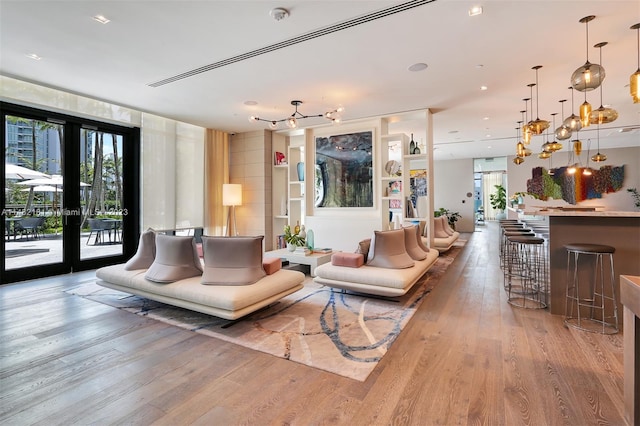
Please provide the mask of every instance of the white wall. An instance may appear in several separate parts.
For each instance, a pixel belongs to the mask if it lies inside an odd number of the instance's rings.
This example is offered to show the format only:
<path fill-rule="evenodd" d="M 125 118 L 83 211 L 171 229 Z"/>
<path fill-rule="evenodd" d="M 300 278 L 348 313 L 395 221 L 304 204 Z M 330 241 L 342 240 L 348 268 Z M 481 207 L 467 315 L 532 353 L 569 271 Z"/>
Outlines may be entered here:
<path fill-rule="evenodd" d="M 581 207 L 603 206 L 606 211 L 635 211 L 633 199 L 627 188 L 636 188 L 640 191 L 640 147 L 638 148 L 622 148 L 601 150 L 601 153 L 607 155 L 607 161 L 603 163 L 589 164 L 592 168 L 597 169 L 603 165 L 618 166 L 625 165 L 625 175 L 622 189 L 614 193 L 603 194 L 603 198 L 584 201 L 576 204 Z M 532 168 L 539 167 L 549 168 L 549 160 L 542 160 L 532 155 L 525 160 L 521 165 L 515 165 L 510 157 L 508 163 L 508 177 L 507 194 L 508 198 L 514 192 L 526 192 L 526 181 L 532 177 Z M 524 204 L 534 206 L 571 206 L 563 200 L 542 201 L 527 197 Z M 568 161 L 567 150 L 554 154 L 553 167 L 566 166 Z M 584 165 L 586 161 L 586 154 L 584 151 L 581 156 Z"/>
<path fill-rule="evenodd" d="M 443 208 L 461 213 L 461 217 L 456 224 L 456 230 L 460 232 L 473 232 L 475 219 L 473 196 L 468 197 L 467 193 L 473 194 L 474 188 L 474 166 L 473 159 L 463 159 L 457 160 L 435 161 L 433 174 L 434 186 L 434 211 Z"/>

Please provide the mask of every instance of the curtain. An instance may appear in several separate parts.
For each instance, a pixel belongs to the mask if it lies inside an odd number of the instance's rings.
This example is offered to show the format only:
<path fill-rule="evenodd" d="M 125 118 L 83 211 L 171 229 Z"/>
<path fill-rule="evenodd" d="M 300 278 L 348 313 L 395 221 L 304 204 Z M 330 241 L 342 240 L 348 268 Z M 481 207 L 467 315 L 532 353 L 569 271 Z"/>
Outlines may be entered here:
<path fill-rule="evenodd" d="M 227 210 L 222 204 L 222 185 L 229 182 L 229 137 L 228 133 L 216 130 L 208 129 L 207 131 L 205 149 L 205 210 L 205 235 L 216 236 L 222 236 L 225 234 L 226 219 Z"/>
<path fill-rule="evenodd" d="M 492 172 L 483 174 L 482 179 L 482 199 L 485 215 L 485 220 L 496 220 L 496 215 L 500 212 L 496 210 L 491 206 L 490 195 L 495 193 L 496 191 L 495 185 L 503 185 L 503 178 L 504 172 Z"/>

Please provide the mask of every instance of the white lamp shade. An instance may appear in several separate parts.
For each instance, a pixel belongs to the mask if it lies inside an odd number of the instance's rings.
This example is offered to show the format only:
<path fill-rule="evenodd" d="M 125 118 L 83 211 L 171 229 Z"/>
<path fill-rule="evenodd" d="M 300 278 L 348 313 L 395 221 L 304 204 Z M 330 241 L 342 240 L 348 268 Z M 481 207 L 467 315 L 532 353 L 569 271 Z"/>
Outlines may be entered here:
<path fill-rule="evenodd" d="M 224 206 L 237 206 L 242 205 L 242 184 L 223 184 L 222 202 Z"/>

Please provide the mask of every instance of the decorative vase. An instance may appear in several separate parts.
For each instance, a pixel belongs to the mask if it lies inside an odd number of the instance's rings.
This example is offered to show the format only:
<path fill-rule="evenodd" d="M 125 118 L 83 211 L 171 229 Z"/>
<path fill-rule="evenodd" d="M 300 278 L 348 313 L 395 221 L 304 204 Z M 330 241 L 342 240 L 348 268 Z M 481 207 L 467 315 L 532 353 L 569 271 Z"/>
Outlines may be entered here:
<path fill-rule="evenodd" d="M 409 154 L 414 154 L 414 152 L 416 148 L 416 144 L 414 140 L 413 139 L 413 134 L 411 134 L 411 139 L 409 147 Z"/>
<path fill-rule="evenodd" d="M 296 248 L 297 247 L 293 244 L 289 243 L 287 243 L 287 248 L 289 252 L 295 252 Z"/>
<path fill-rule="evenodd" d="M 297 165 L 297 170 L 298 180 L 300 181 L 304 181 L 304 162 L 298 162 Z"/>
<path fill-rule="evenodd" d="M 311 250 L 313 250 L 314 246 L 314 234 L 312 229 L 309 229 L 306 233 L 306 239 L 307 247 Z"/>
<path fill-rule="evenodd" d="M 299 236 L 304 239 L 305 237 L 306 239 L 307 234 L 305 230 L 305 225 L 301 225 L 300 227 Z"/>

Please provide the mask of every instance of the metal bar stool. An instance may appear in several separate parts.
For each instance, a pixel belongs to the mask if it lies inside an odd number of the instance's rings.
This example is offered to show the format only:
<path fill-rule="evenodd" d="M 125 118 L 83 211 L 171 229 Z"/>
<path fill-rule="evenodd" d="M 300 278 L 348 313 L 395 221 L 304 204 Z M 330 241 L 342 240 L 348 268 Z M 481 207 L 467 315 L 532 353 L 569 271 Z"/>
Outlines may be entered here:
<path fill-rule="evenodd" d="M 530 309 L 542 309 L 547 307 L 548 284 L 547 279 L 547 258 L 544 247 L 544 239 L 533 236 L 511 235 L 507 237 L 508 253 L 504 284 L 508 294 L 508 303 L 514 306 Z"/>
<path fill-rule="evenodd" d="M 606 245 L 574 243 L 565 245 L 567 252 L 567 286 L 564 324 L 585 331 L 604 334 L 616 334 L 619 329 L 613 257 L 616 248 Z M 579 268 L 581 255 L 587 256 L 582 262 L 583 268 L 589 266 L 586 262 L 593 263 L 593 273 L 590 280 L 586 276 L 588 271 Z M 608 282 L 605 286 L 605 276 L 604 257 L 609 259 Z M 587 283 L 581 283 L 581 279 L 590 281 Z"/>

